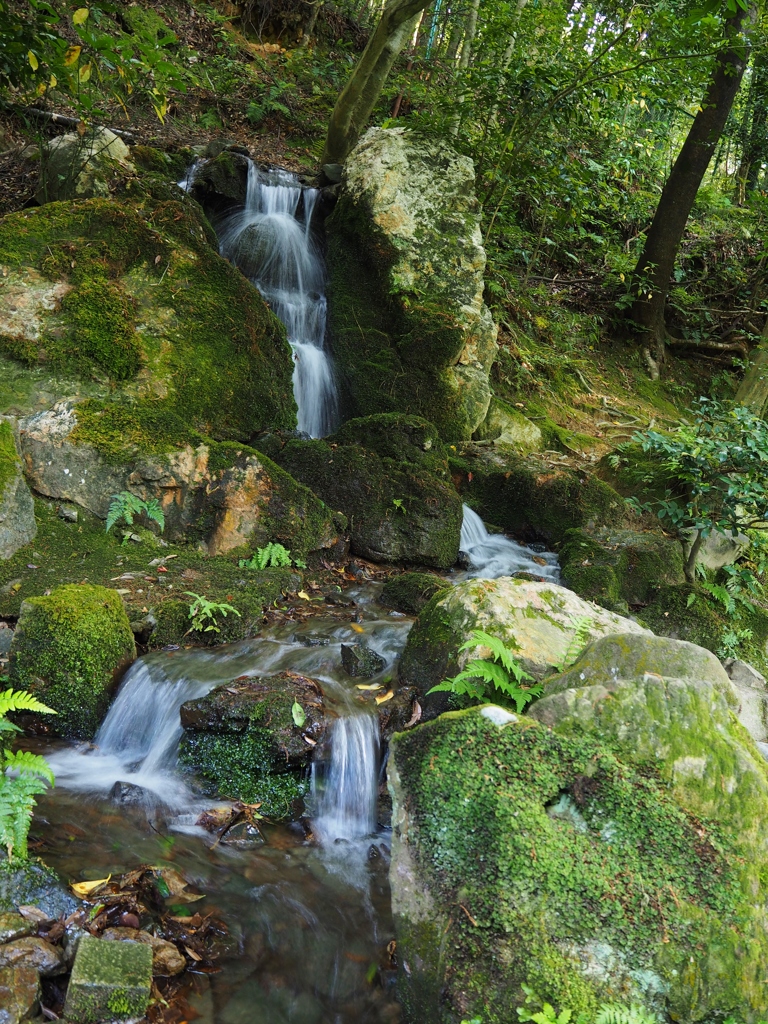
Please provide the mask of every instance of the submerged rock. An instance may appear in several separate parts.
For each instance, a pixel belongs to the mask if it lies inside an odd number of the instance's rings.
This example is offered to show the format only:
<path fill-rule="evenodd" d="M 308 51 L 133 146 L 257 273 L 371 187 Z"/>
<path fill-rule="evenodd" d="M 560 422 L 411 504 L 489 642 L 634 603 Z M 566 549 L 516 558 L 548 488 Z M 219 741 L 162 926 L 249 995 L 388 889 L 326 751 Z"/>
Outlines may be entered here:
<path fill-rule="evenodd" d="M 261 813 L 270 818 L 289 817 L 307 790 L 306 769 L 311 761 L 313 747 L 323 739 L 327 725 L 321 687 L 316 681 L 292 672 L 283 672 L 272 677 L 241 677 L 212 691 L 205 697 L 185 703 L 181 708 L 181 722 L 185 731 L 180 745 L 180 762 L 195 772 L 217 795 L 261 804 Z M 298 703 L 305 718 L 299 727 L 293 714 L 294 703 Z"/>
<path fill-rule="evenodd" d="M 392 739 L 388 775 L 393 801 L 392 891 L 402 995 L 408 1019 L 430 1024 L 473 1018 L 504 1024 L 524 998 L 523 982 L 555 1005 L 594 1017 L 598 1003 L 632 1001 L 673 1020 L 763 1019 L 768 1007 L 763 977 L 768 965 L 768 941 L 765 924 L 768 799 L 768 775 L 755 747 L 732 716 L 716 663 L 708 654 L 659 640 L 660 669 L 689 673 L 685 677 L 637 676 L 657 638 L 632 636 L 597 640 L 567 677 L 578 683 L 582 667 L 593 665 L 592 685 L 547 696 L 532 708 L 545 725 L 528 716 L 492 715 L 489 707 L 448 714 Z M 608 650 L 627 640 L 628 656 L 602 677 L 598 666 L 609 665 Z M 590 661 L 590 652 L 604 646 L 607 657 Z"/>
<path fill-rule="evenodd" d="M 37 908 L 37 913 L 45 919 L 55 920 L 62 916 L 67 917 L 79 908 L 80 904 L 68 891 L 53 871 L 36 858 L 21 863 L 17 862 L 0 861 L 0 911 L 17 912 L 21 907 L 26 915 L 28 907 Z"/>
<path fill-rule="evenodd" d="M 0 945 L 0 967 L 32 967 L 43 977 L 52 977 L 66 972 L 66 968 L 61 951 L 58 947 L 42 938 L 35 936 L 26 936 Z"/>
<path fill-rule="evenodd" d="M 119 594 L 115 590 L 86 584 L 69 584 L 56 589 L 46 596 L 35 597 L 23 602 L 10 653 L 10 681 L 14 688 L 28 691 L 56 712 L 47 722 L 59 735 L 85 739 L 94 735 L 105 713 L 122 674 L 136 657 L 134 637 Z"/>
<path fill-rule="evenodd" d="M 376 652 L 369 649 L 366 643 L 361 642 L 354 644 L 341 644 L 341 656 L 343 668 L 350 676 L 360 678 L 371 678 L 383 669 L 386 663 L 384 658 Z"/>
<path fill-rule="evenodd" d="M 13 428 L 9 422 L 0 417 L 0 559 L 10 558 L 17 550 L 34 539 L 37 529 L 34 512 L 34 504 L 32 496 L 22 474 L 21 460 L 17 452 Z"/>
<path fill-rule="evenodd" d="M 474 192 L 474 172 L 471 160 L 441 142 L 400 129 L 371 128 L 346 160 L 344 182 L 335 211 L 327 222 L 329 282 L 329 330 L 348 410 L 352 415 L 396 411 L 423 415 L 436 425 L 444 439 L 469 438 L 485 417 L 490 400 L 489 371 L 496 352 L 496 327 L 483 300 L 485 257 L 480 230 L 480 208 Z"/>
<path fill-rule="evenodd" d="M 501 576 L 495 580 L 471 579 L 436 594 L 420 613 L 409 635 L 399 668 L 400 683 L 416 686 L 424 698 L 422 704 L 427 718 L 447 707 L 447 694 L 424 695 L 431 687 L 461 670 L 471 658 L 488 656 L 490 652 L 482 647 L 460 652 L 461 645 L 471 638 L 472 631 L 479 629 L 497 637 L 512 649 L 525 670 L 539 681 L 563 663 L 571 661 L 589 640 L 612 633 L 651 634 L 638 624 L 581 599 L 569 590 L 551 583 L 533 582 Z"/>

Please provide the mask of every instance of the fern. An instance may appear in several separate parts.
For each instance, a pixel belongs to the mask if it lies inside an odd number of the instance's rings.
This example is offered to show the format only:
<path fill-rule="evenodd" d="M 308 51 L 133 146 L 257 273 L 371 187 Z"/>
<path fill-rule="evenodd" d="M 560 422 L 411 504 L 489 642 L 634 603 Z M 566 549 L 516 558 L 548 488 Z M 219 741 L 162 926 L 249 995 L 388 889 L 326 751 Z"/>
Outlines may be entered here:
<path fill-rule="evenodd" d="M 489 683 L 496 692 L 495 699 L 501 697 L 503 702 L 515 704 L 517 712 L 521 713 L 527 704 L 542 691 L 541 684 L 523 685 L 533 681 L 533 677 L 524 670 L 513 653 L 499 638 L 480 630 L 474 630 L 469 638 L 458 650 L 463 651 L 482 646 L 490 648 L 493 659 L 472 659 L 466 666 L 463 671 L 431 688 L 429 692 L 449 692 L 459 696 L 466 696 L 475 701 L 481 702 L 487 699 L 486 694 Z"/>
<path fill-rule="evenodd" d="M 53 785 L 55 776 L 42 756 L 26 751 L 13 752 L 5 748 L 0 757 L 0 844 L 6 848 L 9 860 L 27 858 L 27 839 L 35 803 L 34 797 L 45 792 L 48 784 Z M 6 714 L 16 711 L 31 711 L 53 714 L 57 713 L 25 691 L 15 691 L 10 688 L 0 694 L 0 733 L 20 732 L 17 726 L 7 720 Z"/>
<path fill-rule="evenodd" d="M 560 660 L 554 664 L 557 672 L 562 672 L 573 663 L 581 653 L 588 639 L 594 620 L 591 616 L 584 615 L 571 620 L 570 625 L 574 632 L 568 647 Z"/>
<path fill-rule="evenodd" d="M 618 1004 L 603 1004 L 596 1015 L 594 1024 L 658 1024 L 658 1018 L 655 1014 L 636 1004 L 625 1006 Z"/>
<path fill-rule="evenodd" d="M 736 609 L 736 600 L 726 587 L 720 585 L 707 582 L 701 582 L 700 587 L 723 605 L 725 612 L 730 615 L 734 613 Z"/>
<path fill-rule="evenodd" d="M 292 558 L 291 553 L 281 543 L 270 542 L 264 547 L 258 548 L 249 559 L 240 559 L 238 563 L 239 567 L 243 568 L 263 570 L 268 567 L 284 567 L 294 565 L 301 567 L 306 567 L 304 562 L 299 559 Z"/>
<path fill-rule="evenodd" d="M 127 490 L 113 496 L 108 510 L 105 533 L 109 531 L 114 525 L 122 520 L 128 526 L 133 525 L 135 517 L 144 514 L 148 519 L 157 523 L 162 533 L 164 529 L 165 521 L 164 513 L 158 499 L 154 498 L 147 502 Z"/>

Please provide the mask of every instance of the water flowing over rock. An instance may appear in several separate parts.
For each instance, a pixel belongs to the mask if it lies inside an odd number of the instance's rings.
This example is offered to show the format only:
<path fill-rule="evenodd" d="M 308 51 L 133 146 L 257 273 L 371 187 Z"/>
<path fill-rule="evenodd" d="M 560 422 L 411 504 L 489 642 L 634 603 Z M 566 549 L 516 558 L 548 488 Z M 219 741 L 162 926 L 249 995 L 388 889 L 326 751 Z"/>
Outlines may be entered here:
<path fill-rule="evenodd" d="M 558 558 L 554 553 L 524 546 L 501 534 L 490 534 L 479 516 L 468 506 L 464 504 L 460 543 L 460 549 L 468 558 L 471 575 L 489 579 L 521 573 L 558 583 L 560 578 Z"/>
<path fill-rule="evenodd" d="M 496 327 L 482 297 L 485 257 L 480 230 L 480 208 L 475 196 L 473 163 L 443 143 L 399 129 L 370 129 L 346 161 L 344 184 L 335 211 L 327 222 L 331 345 L 343 382 L 343 400 L 350 415 L 397 411 L 421 415 L 434 423 L 446 439 L 468 438 L 486 416 L 490 399 L 488 376 L 496 350 Z"/>
<path fill-rule="evenodd" d="M 249 161 L 244 209 L 227 215 L 220 227 L 221 251 L 258 287 L 273 311 L 285 325 L 295 364 L 293 381 L 298 413 L 298 429 L 316 438 L 331 433 L 338 421 L 336 391 L 332 364 L 325 348 L 326 308 L 324 266 L 311 228 L 318 190 L 302 187 L 295 176 L 283 170 L 263 174 Z"/>
<path fill-rule="evenodd" d="M 583 600 L 564 588 L 553 584 L 501 577 L 493 580 L 470 579 L 436 595 L 421 612 L 409 636 L 398 670 L 401 683 L 416 686 L 423 695 L 434 685 L 461 670 L 470 658 L 488 656 L 489 652 L 481 647 L 470 652 L 458 650 L 476 628 L 498 637 L 513 649 L 523 667 L 540 681 L 563 661 L 575 656 L 582 645 L 591 639 L 614 633 L 651 634 L 636 623 Z M 446 708 L 445 694 L 435 694 L 421 701 L 427 718 Z"/>

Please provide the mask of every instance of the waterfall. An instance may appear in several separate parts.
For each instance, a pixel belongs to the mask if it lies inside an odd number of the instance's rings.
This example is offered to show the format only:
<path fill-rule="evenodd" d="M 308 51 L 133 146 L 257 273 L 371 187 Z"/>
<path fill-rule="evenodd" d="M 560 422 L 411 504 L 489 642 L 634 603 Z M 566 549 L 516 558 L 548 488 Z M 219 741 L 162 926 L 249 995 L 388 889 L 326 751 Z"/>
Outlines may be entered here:
<path fill-rule="evenodd" d="M 489 579 L 512 575 L 517 572 L 524 571 L 543 578 L 555 583 L 559 583 L 559 567 L 556 554 L 543 549 L 539 551 L 519 544 L 502 534 L 490 534 L 477 514 L 464 504 L 460 541 L 460 548 L 468 557 L 470 565 L 470 575 Z"/>
<path fill-rule="evenodd" d="M 337 396 L 331 360 L 325 348 L 326 305 L 323 261 L 312 234 L 312 218 L 319 190 L 302 187 L 295 176 L 286 171 L 274 170 L 263 176 L 250 161 L 245 207 L 228 216 L 219 229 L 220 250 L 256 285 L 273 311 L 285 325 L 295 364 L 293 378 L 294 394 L 298 409 L 298 429 L 314 437 L 323 437 L 338 425 Z"/>
<path fill-rule="evenodd" d="M 361 839 L 375 832 L 378 788 L 379 748 L 379 724 L 377 715 L 355 713 L 338 718 L 334 723 L 330 741 L 331 753 L 330 762 L 314 761 L 312 768 L 312 784 L 313 826 L 322 842 L 327 844 L 338 839 L 350 840 Z"/>

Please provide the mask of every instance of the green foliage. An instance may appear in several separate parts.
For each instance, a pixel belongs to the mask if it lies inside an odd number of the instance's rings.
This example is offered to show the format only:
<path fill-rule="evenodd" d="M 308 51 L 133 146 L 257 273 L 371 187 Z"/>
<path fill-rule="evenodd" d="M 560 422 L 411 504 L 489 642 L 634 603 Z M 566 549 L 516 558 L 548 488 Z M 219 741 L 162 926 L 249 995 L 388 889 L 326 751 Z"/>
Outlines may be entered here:
<path fill-rule="evenodd" d="M 190 604 L 188 616 L 193 621 L 188 632 L 214 632 L 219 633 L 221 630 L 216 617 L 220 615 L 226 618 L 229 612 L 240 617 L 240 612 L 231 605 L 223 602 L 215 602 L 208 600 L 205 596 L 196 594 L 192 592 L 184 592 L 194 599 Z"/>
<path fill-rule="evenodd" d="M 523 984 L 522 988 L 526 995 L 524 1006 L 516 1009 L 520 1021 L 536 1024 L 568 1024 L 572 1020 L 577 1024 L 658 1024 L 658 1018 L 656 1014 L 637 1004 L 626 1005 L 618 1003 L 602 1004 L 595 1014 L 580 1012 L 574 1017 L 572 1010 L 565 1007 L 558 1012 L 551 1003 L 541 999 L 529 985 Z"/>
<path fill-rule="evenodd" d="M 249 559 L 241 559 L 237 562 L 240 568 L 262 570 L 269 567 L 287 567 L 293 565 L 300 568 L 306 568 L 306 563 L 299 558 L 292 557 L 290 550 L 286 549 L 281 543 L 270 542 L 264 547 L 258 548 Z"/>
<path fill-rule="evenodd" d="M 158 500 L 153 498 L 146 502 L 127 490 L 113 496 L 108 511 L 106 523 L 106 533 L 121 520 L 128 526 L 133 525 L 134 517 L 144 514 L 148 520 L 156 522 L 162 533 L 165 523 L 164 513 Z"/>
<path fill-rule="evenodd" d="M 293 721 L 298 728 L 302 728 L 306 722 L 306 713 L 298 701 L 294 701 L 291 710 Z"/>
<path fill-rule="evenodd" d="M 13 752 L 6 748 L 0 756 L 0 843 L 6 848 L 9 860 L 23 860 L 27 858 L 27 839 L 35 802 L 34 797 L 46 791 L 46 783 L 53 785 L 54 777 L 50 767 L 42 756 L 25 751 Z M 15 691 L 10 688 L 0 694 L 0 733 L 20 732 L 20 728 L 6 718 L 9 712 L 30 711 L 48 714 L 57 714 L 26 691 Z"/>
<path fill-rule="evenodd" d="M 473 630 L 471 638 L 459 647 L 460 652 L 485 645 L 491 649 L 493 660 L 477 659 L 470 660 L 463 671 L 431 688 L 428 692 L 447 692 L 468 697 L 475 702 L 482 702 L 487 699 L 488 683 L 493 687 L 493 699 L 510 706 L 514 704 L 519 714 L 529 702 L 541 693 L 541 684 L 524 685 L 533 681 L 533 677 L 522 668 L 511 650 L 507 648 L 501 640 L 481 630 Z"/>
<path fill-rule="evenodd" d="M 585 645 L 594 621 L 593 617 L 585 615 L 572 619 L 570 626 L 574 630 L 574 634 L 564 655 L 555 665 L 558 672 L 562 672 L 569 666 L 575 662 Z"/>
<path fill-rule="evenodd" d="M 572 1016 L 572 1011 L 566 1007 L 558 1013 L 550 1003 L 539 998 L 530 986 L 523 984 L 522 988 L 526 995 L 524 1006 L 517 1008 L 517 1014 L 520 1022 L 533 1022 L 533 1024 L 569 1024 Z"/>

